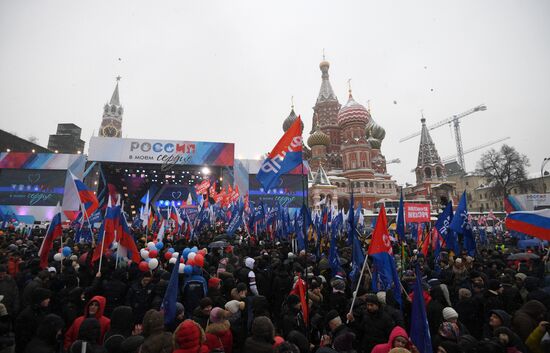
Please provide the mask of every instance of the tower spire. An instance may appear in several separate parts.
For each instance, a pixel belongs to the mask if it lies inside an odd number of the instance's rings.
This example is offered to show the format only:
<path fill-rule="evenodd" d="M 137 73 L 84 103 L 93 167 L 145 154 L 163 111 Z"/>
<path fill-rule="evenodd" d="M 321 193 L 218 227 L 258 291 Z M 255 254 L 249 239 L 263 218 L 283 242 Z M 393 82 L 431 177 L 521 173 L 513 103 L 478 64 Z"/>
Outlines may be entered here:
<path fill-rule="evenodd" d="M 120 106 L 119 94 L 119 90 L 118 88 L 119 82 L 122 77 L 120 75 L 116 77 L 116 85 L 115 89 L 113 93 L 109 104 L 112 105 Z"/>
<path fill-rule="evenodd" d="M 348 90 L 349 96 L 351 99 L 352 95 L 351 80 L 351 79 L 350 77 L 347 82 L 348 82 Z"/>

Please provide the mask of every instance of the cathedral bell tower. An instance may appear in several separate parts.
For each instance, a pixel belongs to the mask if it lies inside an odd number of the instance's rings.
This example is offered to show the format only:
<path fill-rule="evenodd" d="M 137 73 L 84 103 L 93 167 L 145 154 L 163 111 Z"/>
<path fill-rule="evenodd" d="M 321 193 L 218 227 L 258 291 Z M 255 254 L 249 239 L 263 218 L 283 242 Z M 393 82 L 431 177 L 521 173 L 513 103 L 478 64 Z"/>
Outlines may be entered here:
<path fill-rule="evenodd" d="M 118 85 L 121 78 L 119 75 L 116 79 L 117 81 L 116 86 L 109 103 L 105 104 L 103 114 L 101 125 L 99 131 L 99 136 L 104 137 L 116 137 L 120 138 L 122 130 L 122 116 L 124 111 L 120 103 L 119 96 L 119 89 Z"/>

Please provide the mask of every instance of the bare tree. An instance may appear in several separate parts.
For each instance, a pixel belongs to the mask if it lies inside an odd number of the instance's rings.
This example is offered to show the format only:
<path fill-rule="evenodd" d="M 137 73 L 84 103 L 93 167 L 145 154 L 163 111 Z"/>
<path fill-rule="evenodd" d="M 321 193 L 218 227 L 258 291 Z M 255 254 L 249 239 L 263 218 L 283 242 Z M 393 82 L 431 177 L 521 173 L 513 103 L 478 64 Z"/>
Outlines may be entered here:
<path fill-rule="evenodd" d="M 482 155 L 477 164 L 477 172 L 484 176 L 489 184 L 493 187 L 493 194 L 496 196 L 507 196 L 512 188 L 521 184 L 527 177 L 526 167 L 530 165 L 529 160 L 526 156 L 521 154 L 513 147 L 504 144 L 499 151 L 492 149 Z"/>
<path fill-rule="evenodd" d="M 32 135 L 28 137 L 27 140 L 32 143 L 37 144 L 38 142 L 38 138 L 35 136 Z"/>

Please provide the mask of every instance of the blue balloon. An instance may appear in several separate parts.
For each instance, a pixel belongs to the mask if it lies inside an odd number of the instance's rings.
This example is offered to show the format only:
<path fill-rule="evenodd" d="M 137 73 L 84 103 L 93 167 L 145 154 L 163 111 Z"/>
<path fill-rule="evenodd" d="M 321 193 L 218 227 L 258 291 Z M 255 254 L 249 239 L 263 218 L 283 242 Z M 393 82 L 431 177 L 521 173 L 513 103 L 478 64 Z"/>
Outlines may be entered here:
<path fill-rule="evenodd" d="M 62 251 L 62 255 L 65 257 L 69 257 L 72 253 L 72 251 L 70 247 L 66 246 L 64 247 L 63 247 Z"/>
<path fill-rule="evenodd" d="M 198 251 L 198 249 L 195 245 L 192 249 L 191 247 L 191 252 L 193 252 L 197 253 Z"/>
<path fill-rule="evenodd" d="M 156 243 L 156 247 L 159 251 L 160 250 L 163 248 L 164 244 L 160 241 Z"/>
<path fill-rule="evenodd" d="M 175 249 L 174 248 L 170 248 L 169 247 L 168 252 L 173 253 L 175 252 Z"/>
<path fill-rule="evenodd" d="M 184 274 L 185 274 L 189 275 L 192 274 L 193 270 L 193 266 L 189 265 L 185 265 L 184 268 Z"/>
<path fill-rule="evenodd" d="M 187 261 L 189 253 L 191 252 L 191 249 L 187 248 L 184 249 L 182 254 L 185 261 Z"/>

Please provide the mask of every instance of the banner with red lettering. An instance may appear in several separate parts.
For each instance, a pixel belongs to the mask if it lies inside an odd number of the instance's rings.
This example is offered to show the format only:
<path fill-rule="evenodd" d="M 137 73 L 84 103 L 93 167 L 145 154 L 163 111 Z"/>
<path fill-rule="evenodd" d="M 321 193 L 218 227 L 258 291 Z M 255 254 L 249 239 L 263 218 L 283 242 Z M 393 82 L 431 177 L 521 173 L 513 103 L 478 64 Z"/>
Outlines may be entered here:
<path fill-rule="evenodd" d="M 417 223 L 430 222 L 430 204 L 409 203 L 405 203 L 405 221 L 408 223 Z"/>

